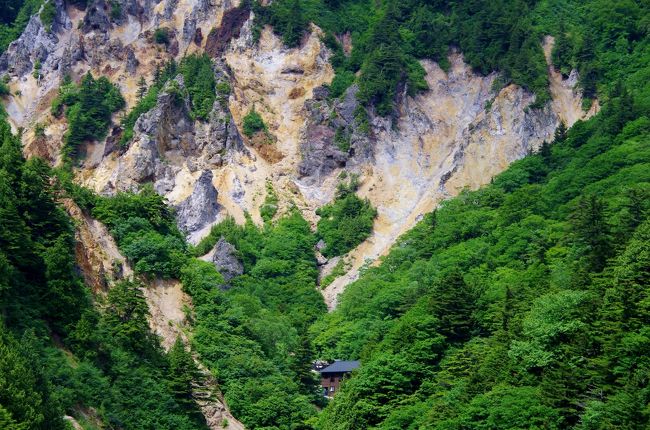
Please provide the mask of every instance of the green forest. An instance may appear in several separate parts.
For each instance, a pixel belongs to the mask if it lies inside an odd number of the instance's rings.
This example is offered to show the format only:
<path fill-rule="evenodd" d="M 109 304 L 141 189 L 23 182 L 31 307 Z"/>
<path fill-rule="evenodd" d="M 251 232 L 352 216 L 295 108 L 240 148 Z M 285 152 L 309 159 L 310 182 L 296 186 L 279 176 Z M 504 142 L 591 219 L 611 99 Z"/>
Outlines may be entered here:
<path fill-rule="evenodd" d="M 68 124 L 63 147 L 65 163 L 55 169 L 37 157 L 23 157 L 20 130 L 13 134 L 4 110 L 0 108 L 0 429 L 17 430 L 73 428 L 64 416 L 72 416 L 86 429 L 206 429 L 206 423 L 193 397 L 192 388 L 204 378 L 194 361 L 195 354 L 216 379 L 231 411 L 249 430 L 322 430 L 403 429 L 486 430 L 517 429 L 640 430 L 650 428 L 650 4 L 640 0 L 468 0 L 276 0 L 266 7 L 252 1 L 257 39 L 268 24 L 288 48 L 301 46 L 312 22 L 321 28 L 336 73 L 328 97 L 339 98 L 351 84 L 359 84 L 362 115 L 392 116 L 400 94 L 427 91 L 421 59 L 437 60 L 446 69 L 448 53 L 457 48 L 477 73 L 499 72 L 498 86 L 516 82 L 536 94 L 535 110 L 550 98 L 541 41 L 544 35 L 554 35 L 553 65 L 565 75 L 577 69 L 586 106 L 596 97 L 603 109 L 591 119 L 557 129 L 555 137 L 493 179 L 489 186 L 448 199 L 404 235 L 375 267 L 364 267 L 358 280 L 348 286 L 334 311 L 328 313 L 319 289 L 318 271 L 316 245 L 325 257 L 342 256 L 370 236 L 377 209 L 357 195 L 358 177 L 342 175 L 334 200 L 318 209 L 319 222 L 313 228 L 296 206 L 278 212 L 278 192 L 268 182 L 259 226 L 249 214 L 242 225 L 229 217 L 214 226 L 201 243 L 190 245 L 178 228 L 173 207 L 148 184 L 135 191 L 101 196 L 74 183 L 72 159 L 81 158 L 85 141 L 105 138 L 115 112 L 120 114 L 122 147 L 130 144 L 138 117 L 155 107 L 160 93 L 181 91 L 174 78 L 181 74 L 190 117 L 207 122 L 214 102 L 227 100 L 231 86 L 215 79 L 210 57 L 196 54 L 166 63 L 139 83 L 137 103 L 128 113 L 117 85 L 105 77 L 85 74 L 77 83 L 67 78 L 52 101 L 51 113 Z M 83 282 L 75 261 L 75 222 L 63 208 L 68 199 L 106 226 L 136 275 L 115 283 L 105 294 L 94 294 Z M 149 311 L 142 290 L 153 279 L 178 279 L 193 303 L 186 311 L 191 328 L 187 348 L 180 337 L 167 353 L 147 322 Z M 0 0 L 0 53 L 19 35 L 42 1 Z M 324 399 L 312 362 L 333 359 L 362 361 L 332 400 Z M 234 246 L 244 273 L 226 282 L 213 264 L 200 259 L 222 238 Z M 245 135 L 267 130 L 267 126 L 254 108 L 244 118 Z M 343 33 L 351 33 L 352 51 L 346 54 L 340 40 Z"/>

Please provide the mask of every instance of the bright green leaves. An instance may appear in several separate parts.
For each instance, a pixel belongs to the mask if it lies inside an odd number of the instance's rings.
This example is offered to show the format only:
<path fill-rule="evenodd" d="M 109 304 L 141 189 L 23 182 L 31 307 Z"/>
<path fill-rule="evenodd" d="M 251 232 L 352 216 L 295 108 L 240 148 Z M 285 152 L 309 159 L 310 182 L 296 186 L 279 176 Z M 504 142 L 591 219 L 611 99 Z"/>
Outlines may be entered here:
<path fill-rule="evenodd" d="M 320 208 L 315 212 L 321 217 L 317 226 L 317 237 L 325 242 L 325 246 L 321 251 L 324 256 L 331 257 L 344 254 L 351 250 L 362 242 L 371 234 L 374 220 L 377 214 L 368 199 L 362 200 L 355 193 L 358 184 L 353 177 L 348 185 L 342 183 L 337 192 L 337 196 L 333 202 Z"/>
<path fill-rule="evenodd" d="M 65 135 L 65 146 L 64 151 L 67 156 L 76 157 L 79 146 L 83 143 L 90 140 L 98 140 L 104 138 L 111 122 L 111 115 L 125 106 L 125 102 L 118 88 L 105 77 L 101 77 L 96 80 L 89 72 L 82 79 L 78 86 L 68 81 L 59 89 L 59 96 L 52 103 L 52 111 L 55 116 L 60 115 L 63 107 L 66 106 L 65 115 L 68 122 L 68 130 Z"/>
<path fill-rule="evenodd" d="M 246 136 L 250 138 L 256 133 L 262 131 L 266 131 L 267 128 L 262 118 L 254 107 L 244 116 L 243 121 L 243 131 Z"/>
<path fill-rule="evenodd" d="M 221 291 L 223 279 L 217 272 L 213 264 L 193 258 L 182 271 L 183 288 L 192 296 L 195 307 L 195 326 L 193 346 L 207 365 L 214 369 L 232 411 L 248 428 L 271 427 L 286 429 L 301 425 L 315 414 L 314 403 L 320 400 L 310 369 L 313 352 L 305 330 L 325 309 L 322 298 L 316 289 L 317 268 L 313 249 L 315 239 L 310 227 L 297 210 L 293 211 L 260 229 L 249 220 L 243 227 L 229 219 L 213 227 L 211 233 L 195 250 L 197 254 L 206 253 L 221 237 L 235 246 L 245 269 L 244 275 L 231 279 L 229 290 Z"/>
<path fill-rule="evenodd" d="M 567 290 L 543 296 L 536 300 L 531 310 L 523 320 L 523 335 L 526 340 L 513 342 L 510 353 L 512 357 L 519 361 L 526 369 L 545 367 L 557 358 L 554 353 L 561 343 L 574 341 L 576 337 L 584 336 L 588 326 L 584 320 L 588 310 L 588 293 L 584 292 Z"/>
<path fill-rule="evenodd" d="M 207 120 L 216 99 L 216 83 L 211 58 L 206 54 L 201 55 L 191 55 L 185 58 L 180 62 L 179 69 L 183 77 L 185 86 L 190 96 L 191 110 L 192 116 L 196 119 Z"/>
<path fill-rule="evenodd" d="M 155 339 L 150 333 L 147 319 L 149 314 L 149 310 L 141 290 L 142 286 L 134 281 L 121 281 L 111 288 L 108 294 L 107 303 L 102 320 L 102 324 L 111 335 L 114 342 L 127 350 L 137 351 L 149 354 L 157 348 Z"/>
<path fill-rule="evenodd" d="M 111 197 L 98 197 L 92 211 L 93 215 L 107 225 L 115 237 L 119 247 L 124 254 L 134 265 L 135 273 L 159 276 L 166 278 L 178 277 L 181 267 L 187 262 L 186 245 L 175 224 L 174 216 L 170 208 L 166 204 L 165 199 L 156 193 L 151 186 L 146 186 L 138 193 L 123 192 Z"/>

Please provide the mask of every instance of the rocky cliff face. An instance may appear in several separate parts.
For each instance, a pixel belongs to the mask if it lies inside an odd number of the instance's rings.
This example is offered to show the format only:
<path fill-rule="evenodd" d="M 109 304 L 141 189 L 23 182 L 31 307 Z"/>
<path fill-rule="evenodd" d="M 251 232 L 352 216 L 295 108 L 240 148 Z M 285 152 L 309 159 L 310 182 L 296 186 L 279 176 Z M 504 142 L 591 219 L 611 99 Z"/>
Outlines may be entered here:
<path fill-rule="evenodd" d="M 496 74 L 478 76 L 465 64 L 461 53 L 452 53 L 448 71 L 429 61 L 422 62 L 430 90 L 413 97 L 401 94 L 396 114 L 391 118 L 375 117 L 371 111 L 366 125 L 357 118 L 356 86 L 351 87 L 338 101 L 328 100 L 326 85 L 334 77 L 327 48 L 321 43 L 321 31 L 314 26 L 298 48 L 287 50 L 269 28 L 263 29 L 258 43 L 253 44 L 251 11 L 235 0 L 119 0 L 120 16 L 112 16 L 105 0 L 96 0 L 84 11 L 56 0 L 58 14 L 49 32 L 35 15 L 22 35 L 0 58 L 0 75 L 9 74 L 12 94 L 5 104 L 14 129 L 24 128 L 25 152 L 59 162 L 62 137 L 66 129 L 65 120 L 52 117 L 48 109 L 64 75 L 77 79 L 88 71 L 108 77 L 120 87 L 130 109 L 135 103 L 139 76 L 151 81 L 155 67 L 193 52 L 208 52 L 214 59 L 213 71 L 218 82 L 227 83 L 232 92 L 219 94 L 207 121 L 192 120 L 187 98 L 179 100 L 167 88 L 160 93 L 155 107 L 137 120 L 133 138 L 127 147 L 118 146 L 119 128 L 114 128 L 105 141 L 88 143 L 86 160 L 76 168 L 77 181 L 103 194 L 136 189 L 148 181 L 177 208 L 179 224 L 191 242 L 196 242 L 227 214 L 242 222 L 246 211 L 260 223 L 259 209 L 264 199 L 266 181 L 271 181 L 279 198 L 280 213 L 295 204 L 309 221 L 316 222 L 315 209 L 332 200 L 341 171 L 360 174 L 360 196 L 368 198 L 379 211 L 372 236 L 344 258 L 351 270 L 328 286 L 324 293 L 328 306 L 335 307 L 337 294 L 357 276 L 359 267 L 385 253 L 396 239 L 445 198 L 487 183 L 510 163 L 550 140 L 561 120 L 568 125 L 597 111 L 597 103 L 586 113 L 581 110 L 581 95 L 575 88 L 576 74 L 565 80 L 549 66 L 552 101 L 540 109 L 530 109 L 535 97 L 518 86 L 495 87 Z M 89 237 L 106 235 L 90 220 L 77 215 L 82 248 L 78 250 L 80 265 L 87 267 L 89 284 L 102 289 L 101 273 L 109 273 L 115 254 Z M 262 144 L 239 133 L 244 116 L 254 107 L 268 126 L 271 143 Z M 170 40 L 168 45 L 156 44 L 152 35 L 157 28 L 167 28 Z M 45 125 L 45 136 L 34 136 L 35 124 Z M 544 49 L 549 55 L 553 39 L 546 39 Z M 32 73 L 36 62 L 41 64 L 40 77 Z M 179 75 L 174 84 L 181 88 L 185 85 Z M 234 261 L 216 262 L 220 264 L 235 267 Z"/>
<path fill-rule="evenodd" d="M 65 73 L 77 78 L 87 71 L 108 76 L 119 85 L 130 107 L 135 103 L 139 75 L 151 79 L 154 69 L 167 60 L 204 49 L 215 57 L 214 73 L 218 82 L 228 83 L 233 92 L 219 96 L 206 122 L 190 118 L 188 100 L 175 101 L 167 90 L 161 92 L 155 108 L 139 117 L 128 148 L 118 147 L 115 136 L 88 144 L 86 160 L 76 173 L 80 182 L 103 194 L 135 189 L 148 181 L 179 210 L 179 223 L 193 243 L 208 231 L 210 225 L 228 214 L 242 222 L 246 211 L 259 221 L 259 210 L 264 198 L 266 181 L 271 180 L 280 197 L 280 212 L 290 204 L 296 204 L 313 223 L 317 220 L 314 210 L 332 199 L 340 171 L 359 173 L 362 181 L 361 196 L 368 197 L 379 212 L 374 234 L 348 257 L 352 268 L 349 274 L 331 284 L 324 294 L 331 307 L 338 293 L 356 276 L 357 270 L 367 259 L 374 260 L 386 251 L 397 237 L 440 201 L 466 187 L 475 188 L 486 183 L 509 164 L 550 139 L 561 120 L 568 125 L 594 112 L 582 113 L 575 73 L 566 81 L 549 66 L 552 101 L 541 109 L 528 109 L 535 97 L 515 85 L 494 89 L 496 74 L 481 76 L 473 73 L 457 52 L 450 56 L 451 69 L 444 71 L 435 63 L 423 61 L 430 90 L 415 97 L 401 95 L 396 116 L 386 119 L 370 115 L 368 126 L 362 127 L 357 118 L 356 86 L 351 87 L 338 101 L 328 100 L 326 87 L 334 75 L 316 26 L 297 49 L 286 49 L 268 27 L 262 31 L 258 44 L 253 44 L 251 11 L 235 2 L 194 0 L 123 0 L 119 18 L 109 17 L 102 1 L 93 2 L 84 12 L 58 2 L 59 12 L 49 33 L 35 16 L 24 33 L 0 59 L 0 72 L 10 74 L 12 90 L 23 94 L 10 99 L 7 106 L 13 126 L 25 128 L 26 152 L 57 161 L 66 121 L 51 117 L 48 107 Z M 243 117 L 254 107 L 269 127 L 272 145 L 262 144 L 239 134 Z M 153 43 L 153 29 L 166 27 L 171 41 L 166 47 Z M 45 137 L 36 138 L 32 130 L 37 122 L 45 125 Z M 31 72 L 36 61 L 42 62 L 41 78 L 36 80 Z M 549 55 L 553 41 L 547 37 L 544 48 Z M 175 85 L 184 86 L 180 75 Z"/>

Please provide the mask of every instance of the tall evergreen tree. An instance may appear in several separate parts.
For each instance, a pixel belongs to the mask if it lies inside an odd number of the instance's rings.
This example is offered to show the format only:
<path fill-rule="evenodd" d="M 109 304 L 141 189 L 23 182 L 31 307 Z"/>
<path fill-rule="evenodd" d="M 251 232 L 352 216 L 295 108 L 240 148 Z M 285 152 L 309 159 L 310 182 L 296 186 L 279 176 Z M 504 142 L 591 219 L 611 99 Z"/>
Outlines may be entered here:
<path fill-rule="evenodd" d="M 177 337 L 176 341 L 167 354 L 167 358 L 169 362 L 169 368 L 168 372 L 170 389 L 181 406 L 185 407 L 189 410 L 195 410 L 192 385 L 197 382 L 198 374 L 198 370 L 190 352 L 186 350 L 186 348 L 181 338 Z"/>
<path fill-rule="evenodd" d="M 584 246 L 584 251 L 588 259 L 589 269 L 598 272 L 604 268 L 607 260 L 611 255 L 612 248 L 610 232 L 610 227 L 607 221 L 606 214 L 606 203 L 595 194 L 579 198 L 576 208 L 572 214 L 571 221 L 576 239 L 577 243 Z"/>

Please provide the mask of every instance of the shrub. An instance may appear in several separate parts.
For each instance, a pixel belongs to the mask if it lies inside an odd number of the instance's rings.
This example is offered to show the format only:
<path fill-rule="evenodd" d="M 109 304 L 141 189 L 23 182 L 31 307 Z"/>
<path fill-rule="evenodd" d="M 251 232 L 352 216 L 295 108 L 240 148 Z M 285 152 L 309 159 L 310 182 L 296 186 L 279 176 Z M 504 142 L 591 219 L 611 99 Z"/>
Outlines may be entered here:
<path fill-rule="evenodd" d="M 43 9 L 41 11 L 40 17 L 44 27 L 47 32 L 52 31 L 52 25 L 54 22 L 54 18 L 56 18 L 56 7 L 54 4 L 54 0 L 51 0 L 43 5 Z"/>
<path fill-rule="evenodd" d="M 368 200 L 361 200 L 354 192 L 357 186 L 356 178 L 354 176 L 349 183 L 341 183 L 337 191 L 337 196 L 334 202 L 319 208 L 316 212 L 321 218 L 317 225 L 317 237 L 325 242 L 326 246 L 321 252 L 326 257 L 338 256 L 346 253 L 358 245 L 369 236 L 372 231 L 373 223 L 377 213 Z"/>
<path fill-rule="evenodd" d="M 271 183 L 267 181 L 266 188 L 267 193 L 264 203 L 260 209 L 260 215 L 262 219 L 266 222 L 270 222 L 278 211 L 278 197 Z"/>
<path fill-rule="evenodd" d="M 169 42 L 169 34 L 167 29 L 165 28 L 157 28 L 154 32 L 154 39 L 155 43 L 167 45 Z"/>
<path fill-rule="evenodd" d="M 68 121 L 68 129 L 64 137 L 65 141 L 64 152 L 66 156 L 76 155 L 78 146 L 85 141 L 102 139 L 105 135 L 111 122 L 111 115 L 125 106 L 125 102 L 118 88 L 105 77 L 95 80 L 91 73 L 87 73 L 82 79 L 78 86 L 66 79 L 63 86 L 59 90 L 59 96 L 52 101 L 52 113 L 56 116 L 60 116 L 65 105 L 67 107 L 65 114 Z"/>
<path fill-rule="evenodd" d="M 261 116 L 256 111 L 254 107 L 246 115 L 243 120 L 243 131 L 246 136 L 250 138 L 256 133 L 260 131 L 267 131 L 266 126 Z"/>
<path fill-rule="evenodd" d="M 336 74 L 332 81 L 330 85 L 330 92 L 329 96 L 332 98 L 337 98 L 344 94 L 348 87 L 353 83 L 355 79 L 355 75 L 353 72 L 346 70 L 342 70 Z"/>
<path fill-rule="evenodd" d="M 38 80 L 42 78 L 41 70 L 42 68 L 41 60 L 37 59 L 34 64 L 33 67 L 33 72 L 32 74 L 34 78 Z"/>
<path fill-rule="evenodd" d="M 338 148 L 343 152 L 348 153 L 350 149 L 351 145 L 350 135 L 346 133 L 344 127 L 339 127 L 336 131 L 334 141 Z"/>
<path fill-rule="evenodd" d="M 207 120 L 212 109 L 216 98 L 216 83 L 211 60 L 207 54 L 201 55 L 190 55 L 182 60 L 179 67 L 184 79 L 184 83 L 190 97 L 191 111 L 192 117 L 200 119 Z"/>
<path fill-rule="evenodd" d="M 110 15 L 112 20 L 118 20 L 122 15 L 122 8 L 121 4 L 115 1 L 111 2 L 111 10 Z"/>
<path fill-rule="evenodd" d="M 47 32 L 51 32 L 51 27 L 56 17 L 56 7 L 53 0 L 48 0 L 43 6 L 40 14 L 40 18 Z"/>
<path fill-rule="evenodd" d="M 34 128 L 34 135 L 37 137 L 41 138 L 45 137 L 45 126 L 41 123 L 37 123 Z"/>

